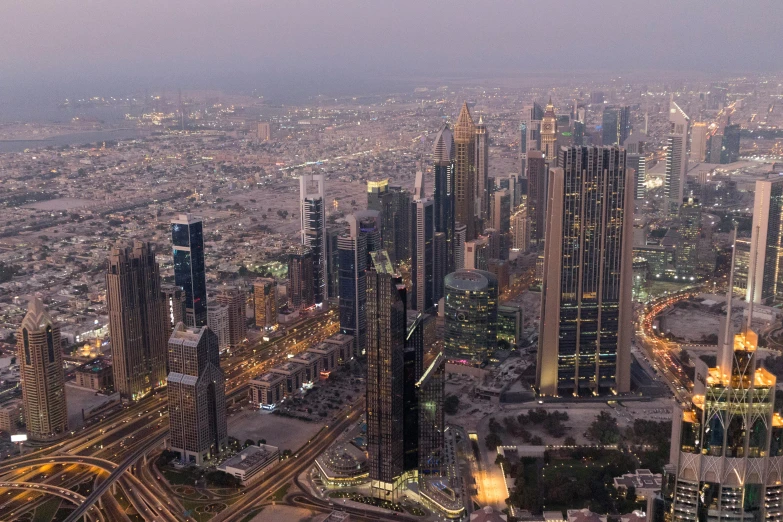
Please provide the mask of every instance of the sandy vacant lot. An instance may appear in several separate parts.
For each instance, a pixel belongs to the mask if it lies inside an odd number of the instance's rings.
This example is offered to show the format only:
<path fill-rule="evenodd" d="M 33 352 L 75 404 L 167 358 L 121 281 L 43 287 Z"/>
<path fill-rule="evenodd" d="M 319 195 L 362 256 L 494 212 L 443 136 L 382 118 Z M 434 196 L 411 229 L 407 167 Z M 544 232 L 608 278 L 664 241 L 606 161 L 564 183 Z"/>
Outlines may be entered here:
<path fill-rule="evenodd" d="M 228 418 L 228 434 L 243 443 L 246 439 L 251 439 L 257 442 L 260 439 L 266 439 L 267 444 L 279 447 L 281 451 L 288 449 L 295 451 L 310 440 L 322 427 L 322 423 L 307 422 L 287 417 L 261 412 L 257 410 L 245 409 Z"/>

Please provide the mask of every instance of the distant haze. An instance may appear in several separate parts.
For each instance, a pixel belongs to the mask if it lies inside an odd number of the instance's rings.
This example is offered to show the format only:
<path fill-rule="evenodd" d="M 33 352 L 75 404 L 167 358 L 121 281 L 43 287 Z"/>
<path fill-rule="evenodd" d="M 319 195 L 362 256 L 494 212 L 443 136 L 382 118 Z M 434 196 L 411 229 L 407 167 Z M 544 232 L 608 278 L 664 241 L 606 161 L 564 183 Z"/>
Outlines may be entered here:
<path fill-rule="evenodd" d="M 217 88 L 250 90 L 254 88 L 271 98 L 294 92 L 310 94 L 380 88 L 387 79 L 432 78 L 443 76 L 522 75 L 527 72 L 566 73 L 571 70 L 607 71 L 654 70 L 713 73 L 776 72 L 783 69 L 783 55 L 780 51 L 780 28 L 783 24 L 783 3 L 779 0 L 470 0 L 309 0 L 8 0 L 0 3 L 0 97 L 45 93 L 53 96 L 127 94 L 134 89 Z"/>

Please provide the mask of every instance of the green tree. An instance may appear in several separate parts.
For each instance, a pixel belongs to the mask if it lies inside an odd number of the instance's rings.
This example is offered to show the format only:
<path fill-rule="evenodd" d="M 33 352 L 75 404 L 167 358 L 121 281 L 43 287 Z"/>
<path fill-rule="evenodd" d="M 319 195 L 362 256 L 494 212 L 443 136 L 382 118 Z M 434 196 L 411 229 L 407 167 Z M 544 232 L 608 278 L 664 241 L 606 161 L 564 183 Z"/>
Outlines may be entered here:
<path fill-rule="evenodd" d="M 455 415 L 459 410 L 460 403 L 459 398 L 457 395 L 450 394 L 445 397 L 443 404 L 443 410 L 445 414 L 451 415 Z"/>
<path fill-rule="evenodd" d="M 502 445 L 502 440 L 498 434 L 494 432 L 490 432 L 485 439 L 485 444 L 488 449 L 492 451 L 496 450 L 498 446 Z"/>
<path fill-rule="evenodd" d="M 588 438 L 601 444 L 615 444 L 619 441 L 620 431 L 616 419 L 606 411 L 601 411 L 587 430 Z"/>

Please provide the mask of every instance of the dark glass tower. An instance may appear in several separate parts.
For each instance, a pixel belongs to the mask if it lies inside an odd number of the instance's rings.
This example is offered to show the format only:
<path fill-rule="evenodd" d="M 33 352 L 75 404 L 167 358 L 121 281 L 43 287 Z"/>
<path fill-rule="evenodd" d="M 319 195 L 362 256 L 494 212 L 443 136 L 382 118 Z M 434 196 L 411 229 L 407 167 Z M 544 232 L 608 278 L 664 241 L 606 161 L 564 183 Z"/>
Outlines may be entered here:
<path fill-rule="evenodd" d="M 199 327 L 207 325 L 207 299 L 204 252 L 203 223 L 201 218 L 186 214 L 181 214 L 171 222 L 175 284 L 184 289 L 186 297 L 186 325 Z"/>
<path fill-rule="evenodd" d="M 741 129 L 739 124 L 735 124 L 731 125 L 728 125 L 724 128 L 720 158 L 720 164 L 726 164 L 735 162 L 739 160 L 740 147 L 740 131 Z"/>
<path fill-rule="evenodd" d="M 392 260 L 396 262 L 410 260 L 410 210 L 411 194 L 402 188 L 388 185 L 388 179 L 368 182 L 368 209 L 380 212 L 381 224 L 380 230 L 383 247 L 387 252 Z"/>
<path fill-rule="evenodd" d="M 454 191 L 455 211 L 455 221 L 466 226 L 466 242 L 476 238 L 476 190 L 475 186 L 476 180 L 476 135 L 475 126 L 466 102 L 464 103 L 454 127 L 455 159 Z"/>
<path fill-rule="evenodd" d="M 424 331 L 426 315 L 420 313 L 407 329 L 404 352 L 404 382 L 403 401 L 404 405 L 403 422 L 404 459 L 403 466 L 406 472 L 417 469 L 419 462 L 419 399 L 416 386 L 423 372 L 424 341 Z"/>
<path fill-rule="evenodd" d="M 445 277 L 445 298 L 444 302 L 445 328 L 444 346 L 449 359 L 456 360 L 469 365 L 481 365 L 496 348 L 497 331 L 498 281 L 494 275 L 486 271 L 471 269 L 461 269 Z"/>
<path fill-rule="evenodd" d="M 602 119 L 602 145 L 622 145 L 628 137 L 630 133 L 630 106 L 608 106 L 604 108 Z"/>
<path fill-rule="evenodd" d="M 530 230 L 530 242 L 539 247 L 543 244 L 545 234 L 546 196 L 546 174 L 548 168 L 543 153 L 539 151 L 530 151 L 527 156 L 528 172 L 528 194 L 527 198 L 529 226 Z"/>
<path fill-rule="evenodd" d="M 412 308 L 421 312 L 426 311 L 434 306 L 435 284 L 434 257 L 434 204 L 432 200 L 426 198 L 412 202 L 411 206 L 413 223 L 412 258 L 411 266 L 412 270 Z"/>
<path fill-rule="evenodd" d="M 314 298 L 314 258 L 312 250 L 304 246 L 299 246 L 288 253 L 288 276 L 289 286 L 288 290 L 289 304 L 293 309 L 298 310 L 309 308 L 316 304 Z"/>
<path fill-rule="evenodd" d="M 444 273 L 449 273 L 454 270 L 454 171 L 455 167 L 454 160 L 454 140 L 451 132 L 445 124 L 435 138 L 433 149 L 434 195 L 435 232 L 444 234 L 447 264 L 444 268 Z"/>
<path fill-rule="evenodd" d="M 305 174 L 300 179 L 300 200 L 302 244 L 311 250 L 313 263 L 313 297 L 316 305 L 320 305 L 327 297 L 328 286 L 327 281 L 328 276 L 327 259 L 327 241 L 325 224 L 326 218 L 324 183 L 324 174 L 311 175 Z M 311 190 L 315 184 L 315 191 Z"/>

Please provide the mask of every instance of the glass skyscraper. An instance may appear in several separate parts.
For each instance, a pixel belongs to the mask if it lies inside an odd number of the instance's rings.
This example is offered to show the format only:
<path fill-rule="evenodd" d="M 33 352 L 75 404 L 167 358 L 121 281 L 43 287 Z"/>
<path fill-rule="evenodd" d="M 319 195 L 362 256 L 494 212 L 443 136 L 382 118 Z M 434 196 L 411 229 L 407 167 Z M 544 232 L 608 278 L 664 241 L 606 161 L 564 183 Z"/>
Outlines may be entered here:
<path fill-rule="evenodd" d="M 186 297 L 186 325 L 199 327 L 207 325 L 207 297 L 204 252 L 203 224 L 201 218 L 186 214 L 181 214 L 171 222 L 175 284 L 184 289 Z"/>
<path fill-rule="evenodd" d="M 453 135 L 445 124 L 436 136 L 433 151 L 434 194 L 435 232 L 444 234 L 445 244 L 445 251 L 447 264 L 444 270 L 447 274 L 454 270 L 454 229 L 455 225 L 454 212 L 454 142 Z"/>
<path fill-rule="evenodd" d="M 447 358 L 471 365 L 481 365 L 496 348 L 497 335 L 498 279 L 492 274 L 483 270 L 463 269 L 445 276 L 445 297 L 444 301 L 445 329 L 444 344 Z"/>
<path fill-rule="evenodd" d="M 324 174 L 303 174 L 300 179 L 300 200 L 302 244 L 310 249 L 312 253 L 313 271 L 312 283 L 313 287 L 313 298 L 316 305 L 321 305 L 327 297 L 328 288 L 327 281 L 328 274 L 327 261 L 326 212 L 325 205 Z M 311 192 L 312 184 L 316 185 L 316 190 Z"/>

